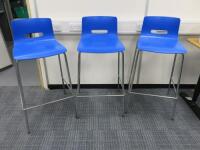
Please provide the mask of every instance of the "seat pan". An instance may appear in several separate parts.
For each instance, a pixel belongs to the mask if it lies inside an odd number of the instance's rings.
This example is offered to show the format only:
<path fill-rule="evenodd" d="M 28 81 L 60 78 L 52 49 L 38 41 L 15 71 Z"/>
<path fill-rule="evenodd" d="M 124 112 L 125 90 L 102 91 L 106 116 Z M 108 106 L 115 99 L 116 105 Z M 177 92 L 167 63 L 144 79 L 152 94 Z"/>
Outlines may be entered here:
<path fill-rule="evenodd" d="M 35 59 L 48 57 L 64 53 L 65 51 L 66 53 L 66 48 L 61 45 L 57 40 L 52 38 L 50 39 L 41 39 L 37 38 L 35 39 L 31 39 L 23 40 L 15 42 L 13 49 L 13 56 L 15 60 L 24 60 Z"/>
<path fill-rule="evenodd" d="M 116 34 L 84 34 L 86 35 L 82 35 L 77 50 L 78 48 L 78 52 L 83 53 L 108 53 L 123 52 L 125 49 L 124 45 L 122 43 Z"/>
<path fill-rule="evenodd" d="M 148 36 L 140 36 L 140 38 L 138 40 L 138 46 L 139 51 L 144 51 L 157 53 L 172 54 L 183 54 L 187 52 L 187 51 L 178 40 L 179 39 L 173 38 L 162 37 Z"/>

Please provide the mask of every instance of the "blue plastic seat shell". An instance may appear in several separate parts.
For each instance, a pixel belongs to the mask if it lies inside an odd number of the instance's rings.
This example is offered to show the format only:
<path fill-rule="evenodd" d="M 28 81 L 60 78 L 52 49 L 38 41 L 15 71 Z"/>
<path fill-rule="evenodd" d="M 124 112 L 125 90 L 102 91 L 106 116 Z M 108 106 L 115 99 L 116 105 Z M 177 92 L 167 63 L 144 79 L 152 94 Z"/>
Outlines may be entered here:
<path fill-rule="evenodd" d="M 52 56 L 64 53 L 67 51 L 65 47 L 60 44 L 55 38 L 54 36 L 52 24 L 51 19 L 47 18 L 31 18 L 29 19 L 16 19 L 12 21 L 11 25 L 13 36 L 14 41 L 13 54 L 13 58 L 16 60 L 25 60 L 43 58 Z M 33 33 L 37 33 L 41 35 L 40 37 L 33 38 L 29 35 Z"/>
<path fill-rule="evenodd" d="M 181 43 L 178 38 L 178 34 L 180 23 L 180 19 L 178 18 L 172 17 L 152 16 L 146 16 L 144 19 L 141 34 L 138 40 L 137 47 L 139 51 L 144 51 L 157 53 L 170 54 L 183 54 L 187 52 L 187 51 Z M 161 30 L 166 31 L 166 34 L 159 34 L 151 32 L 154 30 Z"/>
<path fill-rule="evenodd" d="M 55 39 L 41 40 L 39 40 L 35 39 L 30 41 L 24 42 L 25 41 L 18 42 L 14 44 L 13 52 L 13 56 L 15 60 L 26 60 L 42 58 L 53 56 L 67 52 L 67 49 L 63 46 L 56 40 Z"/>
<path fill-rule="evenodd" d="M 82 20 L 82 33 L 80 41 L 78 45 L 77 49 L 79 53 L 113 53 L 126 51 L 124 46 L 120 40 L 117 33 L 117 19 L 116 17 L 108 16 L 90 16 L 86 17 L 83 17 Z M 93 33 L 93 30 L 104 30 L 108 32 L 106 33 Z"/>
<path fill-rule="evenodd" d="M 117 36 L 115 34 L 99 35 L 91 34 L 89 35 L 84 35 L 82 36 L 78 46 L 78 52 L 85 53 L 111 53 L 122 52 L 126 49 L 125 48 Z"/>
<path fill-rule="evenodd" d="M 139 51 L 144 51 L 157 53 L 170 54 L 183 54 L 187 52 L 187 51 L 179 41 L 175 39 L 165 38 L 149 37 L 145 37 L 141 36 L 138 40 L 138 46 L 137 46 Z"/>

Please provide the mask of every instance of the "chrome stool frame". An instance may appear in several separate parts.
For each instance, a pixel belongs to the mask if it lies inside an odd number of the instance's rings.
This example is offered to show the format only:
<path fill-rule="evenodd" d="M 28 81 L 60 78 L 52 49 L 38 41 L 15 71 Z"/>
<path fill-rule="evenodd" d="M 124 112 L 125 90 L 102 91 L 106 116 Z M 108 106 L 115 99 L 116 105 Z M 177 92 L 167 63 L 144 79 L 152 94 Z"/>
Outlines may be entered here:
<path fill-rule="evenodd" d="M 23 87 L 21 77 L 19 67 L 19 63 L 23 60 L 19 61 L 15 60 L 14 64 L 16 69 L 16 73 L 18 82 L 18 86 L 20 94 L 21 103 L 23 112 L 24 112 L 25 118 L 26 128 L 29 135 L 30 133 L 30 129 L 29 124 L 27 111 L 32 109 L 44 106 L 55 103 L 60 102 L 66 100 L 70 98 L 73 98 L 74 96 L 72 89 L 72 84 L 70 74 L 66 53 L 63 53 L 66 65 L 68 80 L 69 80 L 69 84 L 66 82 L 63 76 L 63 71 L 61 61 L 61 56 L 60 56 L 61 54 L 58 55 L 59 63 L 60 73 L 62 81 L 62 85 L 64 94 L 66 94 L 65 82 L 68 88 L 69 88 L 70 92 L 73 95 L 71 96 L 70 96 L 63 98 L 51 101 L 51 102 L 44 103 L 42 104 L 29 107 L 26 107 L 26 103 L 24 95 Z"/>
<path fill-rule="evenodd" d="M 133 89 L 133 84 L 135 77 L 137 67 L 139 59 L 138 58 L 141 53 L 137 48 L 137 45 L 135 51 L 135 52 L 131 68 L 131 72 L 129 80 L 129 84 L 128 91 L 129 94 L 133 94 L 147 96 L 157 97 L 169 99 L 173 99 L 174 100 L 174 104 L 172 110 L 172 114 L 171 119 L 174 120 L 176 108 L 178 96 L 179 96 L 179 90 L 181 77 L 182 73 L 184 58 L 184 54 L 178 54 L 180 55 L 182 59 L 181 60 L 180 71 L 178 77 L 177 86 L 176 86 L 174 81 L 173 78 L 175 67 L 178 53 L 174 55 L 174 59 L 171 72 L 170 78 L 169 82 L 167 95 L 158 95 L 143 93 L 135 92 L 131 89 Z M 175 97 L 169 96 L 169 94 L 171 88 L 171 84 L 173 86 Z"/>
<path fill-rule="evenodd" d="M 106 97 L 104 96 L 111 97 L 123 97 L 123 111 L 122 116 L 124 116 L 125 111 L 126 113 L 125 102 L 125 96 L 124 79 L 124 52 L 118 52 L 118 88 L 121 85 L 122 90 L 122 94 L 115 95 L 111 94 L 113 95 L 81 95 L 80 92 L 80 84 L 81 80 L 80 82 L 81 74 L 81 53 L 78 53 L 78 74 L 77 87 L 77 91 L 76 96 L 77 98 L 90 97 Z M 122 65 L 121 72 L 122 75 L 121 79 L 121 83 L 120 82 L 120 53 L 122 58 L 121 65 Z M 81 117 L 78 115 L 77 106 L 77 99 L 76 101 L 76 117 L 77 119 Z"/>

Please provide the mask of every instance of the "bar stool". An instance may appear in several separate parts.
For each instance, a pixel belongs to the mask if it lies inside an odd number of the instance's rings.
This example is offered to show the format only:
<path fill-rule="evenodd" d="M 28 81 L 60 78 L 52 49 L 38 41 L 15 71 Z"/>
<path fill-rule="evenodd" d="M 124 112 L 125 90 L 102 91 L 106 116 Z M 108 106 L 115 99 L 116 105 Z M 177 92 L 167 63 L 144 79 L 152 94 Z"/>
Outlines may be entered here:
<path fill-rule="evenodd" d="M 178 34 L 180 23 L 180 18 L 166 17 L 152 16 L 148 16 L 144 18 L 142 30 L 136 46 L 135 52 L 132 65 L 131 68 L 131 72 L 129 80 L 129 84 L 128 93 L 129 93 L 146 96 L 150 96 L 163 98 L 172 99 L 174 100 L 174 103 L 172 111 L 172 119 L 174 119 L 177 101 L 179 92 L 179 88 L 181 77 L 184 59 L 184 55 L 187 51 L 182 45 L 179 40 L 178 38 Z M 135 92 L 132 89 L 133 84 L 135 76 L 137 66 L 138 62 L 138 56 L 143 52 L 147 52 L 165 54 L 170 54 L 174 55 L 174 59 L 171 72 L 169 83 L 168 93 L 166 96 Z M 173 79 L 173 76 L 175 68 L 176 60 L 178 55 L 182 56 L 181 57 L 181 61 L 180 70 L 178 77 L 177 86 L 175 86 L 175 83 Z M 169 92 L 170 90 L 171 84 L 173 85 L 175 96 L 169 96 Z"/>
<path fill-rule="evenodd" d="M 117 19 L 116 17 L 108 16 L 89 16 L 87 17 L 83 17 L 82 20 L 82 33 L 80 41 L 77 50 L 78 48 L 78 80 L 77 93 L 77 97 L 89 97 L 110 96 L 118 96 L 123 97 L 123 106 L 125 102 L 124 95 L 125 97 L 124 82 L 124 54 L 125 48 L 118 37 L 117 30 Z M 121 78 L 122 94 L 110 95 L 89 95 L 91 96 L 85 95 L 81 95 L 80 92 L 80 84 L 81 64 L 81 54 L 83 53 L 103 54 L 114 53 L 118 53 L 118 85 L 120 82 L 120 55 L 121 53 L 122 60 L 121 64 L 122 66 L 121 70 L 122 76 Z M 76 118 L 79 118 L 77 111 L 76 112 Z M 77 104 L 77 99 L 76 101 L 76 106 Z"/>
<path fill-rule="evenodd" d="M 34 18 L 30 19 L 17 19 L 12 21 L 11 25 L 14 41 L 13 53 L 14 63 L 16 70 L 21 101 L 22 107 L 23 112 L 24 112 L 27 131 L 29 133 L 30 133 L 30 129 L 29 127 L 27 111 L 31 109 L 50 104 L 65 100 L 66 99 L 71 98 L 73 97 L 71 80 L 68 64 L 67 57 L 66 55 L 67 49 L 63 46 L 55 39 L 53 31 L 51 19 L 45 18 Z M 19 69 L 19 62 L 23 61 L 49 57 L 52 56 L 56 56 L 54 55 L 58 55 L 59 65 L 61 73 L 62 84 L 64 92 L 65 94 L 65 83 L 66 83 L 72 95 L 72 96 L 66 97 L 62 99 L 59 99 L 39 105 L 34 106 L 30 107 L 26 107 L 26 105 L 23 88 Z M 65 60 L 68 78 L 69 80 L 69 84 L 67 84 L 65 80 L 64 80 L 62 67 L 61 62 L 61 54 L 63 54 Z M 40 36 L 39 37 L 31 38 L 29 34 L 36 33 L 40 34 Z"/>

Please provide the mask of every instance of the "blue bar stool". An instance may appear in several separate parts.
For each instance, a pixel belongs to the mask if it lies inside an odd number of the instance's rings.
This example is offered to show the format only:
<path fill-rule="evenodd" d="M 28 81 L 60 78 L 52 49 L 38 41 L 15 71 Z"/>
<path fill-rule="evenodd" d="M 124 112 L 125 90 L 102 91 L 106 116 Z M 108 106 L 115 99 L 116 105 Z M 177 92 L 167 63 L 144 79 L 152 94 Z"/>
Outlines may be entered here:
<path fill-rule="evenodd" d="M 66 83 L 72 94 L 72 87 L 70 74 L 68 64 L 67 57 L 66 55 L 67 49 L 63 46 L 56 40 L 54 36 L 52 24 L 51 19 L 45 18 L 33 18 L 31 19 L 17 19 L 12 21 L 11 25 L 14 41 L 13 54 L 17 77 L 18 81 L 18 85 L 21 99 L 22 109 L 24 112 L 26 124 L 27 132 L 30 133 L 30 129 L 29 127 L 27 111 L 31 109 L 50 104 L 65 100 L 66 99 L 73 97 L 74 96 L 71 96 L 46 103 L 43 104 L 30 107 L 26 107 L 26 103 L 25 101 L 22 83 L 19 68 L 19 62 L 23 61 L 28 60 L 43 58 L 58 55 L 59 63 L 59 65 L 61 73 L 62 84 L 64 92 L 65 94 L 65 83 Z M 64 80 L 62 67 L 61 62 L 61 54 L 63 54 L 65 59 L 66 66 L 68 78 L 69 80 L 69 84 Z M 40 34 L 40 36 L 39 37 L 31 38 L 29 34 L 36 33 Z"/>
<path fill-rule="evenodd" d="M 125 48 L 118 37 L 117 28 L 117 19 L 116 17 L 108 16 L 89 16 L 87 17 L 83 17 L 82 20 L 82 33 L 80 41 L 77 50 L 78 48 L 78 80 L 77 93 L 77 97 L 88 97 L 109 96 L 122 96 L 123 98 L 123 106 L 125 102 L 124 95 L 125 97 L 124 82 L 124 54 Z M 81 63 L 81 54 L 84 53 L 104 54 L 113 53 L 118 53 L 118 86 L 120 82 L 120 53 L 122 57 L 122 70 L 121 68 L 122 73 L 121 82 L 122 90 L 122 94 L 117 95 L 97 95 L 85 96 L 80 94 L 80 83 Z M 76 112 L 76 118 L 79 118 L 77 111 Z"/>
<path fill-rule="evenodd" d="M 184 55 L 187 51 L 182 45 L 179 40 L 178 38 L 178 34 L 180 23 L 180 18 L 166 17 L 152 16 L 148 16 L 144 18 L 142 30 L 136 46 L 135 52 L 132 65 L 131 68 L 131 72 L 129 80 L 129 86 L 128 93 L 130 93 L 140 95 L 158 97 L 163 98 L 174 99 L 174 103 L 172 113 L 172 119 L 174 119 L 177 101 L 178 98 L 179 88 L 181 77 L 184 59 Z M 169 83 L 168 93 L 166 96 L 143 93 L 134 92 L 132 89 L 133 84 L 135 76 L 137 66 L 138 62 L 138 56 L 143 52 L 147 52 L 165 54 L 170 54 L 174 55 L 174 59 L 171 72 Z M 177 86 L 175 86 L 175 83 L 173 79 L 173 75 L 174 73 L 177 56 L 178 55 L 182 56 L 181 57 L 181 61 L 180 70 L 178 77 Z M 175 96 L 169 96 L 169 93 L 171 85 L 172 84 L 174 88 Z"/>

